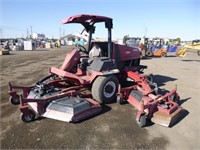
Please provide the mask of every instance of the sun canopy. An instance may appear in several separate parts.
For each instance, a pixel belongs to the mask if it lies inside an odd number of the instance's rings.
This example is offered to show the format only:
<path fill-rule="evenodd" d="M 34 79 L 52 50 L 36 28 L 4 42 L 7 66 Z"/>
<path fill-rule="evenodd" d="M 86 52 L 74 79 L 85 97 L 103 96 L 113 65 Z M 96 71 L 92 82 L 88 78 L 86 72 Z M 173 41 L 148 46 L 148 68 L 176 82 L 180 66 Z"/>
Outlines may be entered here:
<path fill-rule="evenodd" d="M 112 20 L 113 19 L 108 17 L 102 16 L 90 15 L 84 14 L 80 14 L 82 15 L 78 15 L 72 16 L 63 20 L 62 23 L 62 24 L 73 23 L 90 23 L 95 22 L 93 23 L 100 22 L 104 22 L 108 20 Z"/>
<path fill-rule="evenodd" d="M 82 15 L 78 15 L 72 16 L 61 21 L 62 24 L 75 23 L 79 23 L 83 25 L 86 29 L 87 31 L 90 28 L 91 24 L 97 23 L 100 22 L 108 22 L 112 24 L 112 18 L 107 17 L 103 16 L 92 15 L 84 14 L 80 14 Z"/>

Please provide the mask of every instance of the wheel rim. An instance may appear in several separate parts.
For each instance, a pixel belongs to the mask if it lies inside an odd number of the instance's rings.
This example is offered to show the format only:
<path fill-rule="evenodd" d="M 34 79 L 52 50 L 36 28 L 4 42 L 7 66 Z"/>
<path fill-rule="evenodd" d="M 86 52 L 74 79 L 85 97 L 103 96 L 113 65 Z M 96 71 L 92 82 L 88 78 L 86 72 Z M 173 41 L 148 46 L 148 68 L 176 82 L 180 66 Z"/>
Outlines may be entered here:
<path fill-rule="evenodd" d="M 15 98 L 17 99 L 12 99 L 12 102 L 15 103 L 19 103 L 19 99 Z"/>
<path fill-rule="evenodd" d="M 152 52 L 148 51 L 146 53 L 147 56 L 151 56 L 152 54 Z"/>
<path fill-rule="evenodd" d="M 26 115 L 22 113 L 21 112 L 20 118 L 23 122 L 27 123 L 33 121 L 34 120 L 36 116 L 35 112 L 31 109 L 27 110 L 30 112 L 28 113 L 30 114 Z"/>
<path fill-rule="evenodd" d="M 29 115 L 25 116 L 24 114 L 24 119 L 28 122 L 32 120 L 33 115 Z"/>
<path fill-rule="evenodd" d="M 19 96 L 16 97 L 18 98 L 14 98 L 10 97 L 9 100 L 11 104 L 16 105 L 20 103 L 19 98 Z"/>
<path fill-rule="evenodd" d="M 108 81 L 104 87 L 103 93 L 106 98 L 111 98 L 115 92 L 116 90 L 116 86 L 114 82 L 113 81 L 109 81 L 109 83 Z"/>
<path fill-rule="evenodd" d="M 161 57 L 165 57 L 166 55 L 167 54 L 163 53 L 162 52 Z"/>

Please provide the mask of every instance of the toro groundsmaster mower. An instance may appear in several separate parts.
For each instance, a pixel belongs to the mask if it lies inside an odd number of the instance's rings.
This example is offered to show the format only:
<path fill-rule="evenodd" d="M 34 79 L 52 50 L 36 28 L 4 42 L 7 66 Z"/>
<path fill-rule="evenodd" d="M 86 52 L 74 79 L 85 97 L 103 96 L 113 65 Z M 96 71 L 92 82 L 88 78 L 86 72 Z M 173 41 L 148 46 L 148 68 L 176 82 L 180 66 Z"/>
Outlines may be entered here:
<path fill-rule="evenodd" d="M 151 76 L 142 75 L 144 69 L 148 67 L 140 65 L 140 54 L 139 49 L 113 43 L 111 37 L 111 30 L 113 26 L 112 19 L 108 17 L 92 15 L 85 15 L 83 14 L 70 17 L 62 21 L 63 24 L 76 23 L 82 24 L 87 32 L 89 33 L 89 37 L 87 48 L 80 45 L 76 46 L 66 57 L 61 67 L 59 68 L 52 67 L 49 71 L 49 75 L 40 80 L 33 86 L 16 86 L 9 83 L 10 102 L 15 105 L 19 104 L 19 108 L 22 113 L 21 116 L 22 121 L 27 122 L 35 120 L 36 116 L 51 118 L 68 122 L 77 122 L 95 115 L 101 112 L 102 109 L 101 104 L 115 102 L 121 103 L 128 102 L 138 110 L 136 121 L 140 127 L 145 126 L 147 117 L 156 123 L 166 126 L 171 125 L 180 115 L 183 109 L 176 103 L 179 99 L 179 96 L 176 92 L 176 88 L 163 96 L 157 93 L 157 87 L 156 83 L 153 83 Z M 101 22 L 105 23 L 105 27 L 108 31 L 108 42 L 96 42 L 92 41 L 92 35 L 95 31 L 95 24 Z M 20 89 L 23 91 L 22 95 L 17 94 L 16 89 Z"/>

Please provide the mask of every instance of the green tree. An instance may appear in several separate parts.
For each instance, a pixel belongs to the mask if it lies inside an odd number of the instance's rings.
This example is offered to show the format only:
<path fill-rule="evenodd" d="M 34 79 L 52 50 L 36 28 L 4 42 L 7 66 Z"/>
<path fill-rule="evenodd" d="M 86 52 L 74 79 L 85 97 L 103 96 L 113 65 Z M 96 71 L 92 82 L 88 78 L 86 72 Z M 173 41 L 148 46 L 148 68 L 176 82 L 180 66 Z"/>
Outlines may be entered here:
<path fill-rule="evenodd" d="M 126 40 L 129 36 L 130 35 L 125 35 L 123 38 L 123 44 L 126 44 Z"/>
<path fill-rule="evenodd" d="M 181 38 L 176 38 L 176 40 L 179 44 L 181 42 Z"/>

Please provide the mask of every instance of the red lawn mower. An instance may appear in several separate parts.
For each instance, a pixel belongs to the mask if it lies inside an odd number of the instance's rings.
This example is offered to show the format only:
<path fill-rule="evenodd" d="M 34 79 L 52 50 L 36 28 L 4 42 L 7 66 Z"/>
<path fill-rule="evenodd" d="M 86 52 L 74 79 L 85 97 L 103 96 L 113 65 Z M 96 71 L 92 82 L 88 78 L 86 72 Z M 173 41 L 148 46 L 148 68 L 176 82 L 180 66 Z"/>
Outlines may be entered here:
<path fill-rule="evenodd" d="M 70 17 L 62 21 L 63 24 L 76 23 L 82 24 L 89 35 L 88 45 L 87 48 L 80 45 L 76 46 L 66 57 L 61 67 L 59 68 L 52 67 L 49 72 L 49 75 L 40 80 L 33 86 L 16 86 L 9 83 L 10 102 L 15 105 L 19 104 L 19 108 L 22 113 L 21 116 L 22 121 L 27 122 L 35 120 L 36 116 L 51 118 L 68 122 L 76 122 L 91 117 L 100 113 L 102 109 L 101 104 L 111 103 L 116 101 L 121 104 L 127 102 L 134 106 L 138 111 L 136 119 L 137 124 L 141 127 L 145 126 L 147 117 L 154 122 L 166 126 L 170 126 L 180 115 L 183 109 L 176 103 L 179 99 L 179 96 L 176 92 L 176 88 L 163 96 L 157 93 L 157 85 L 152 80 L 151 76 L 143 75 L 143 70 L 148 67 L 140 65 L 140 54 L 139 49 L 113 43 L 111 37 L 111 30 L 113 26 L 112 18 L 102 16 L 90 15 L 85 15 L 83 14 Z M 105 27 L 108 31 L 108 42 L 96 42 L 92 41 L 92 35 L 95 31 L 95 24 L 101 22 L 105 23 Z M 16 89 L 21 89 L 23 92 L 22 96 L 17 94 Z"/>

